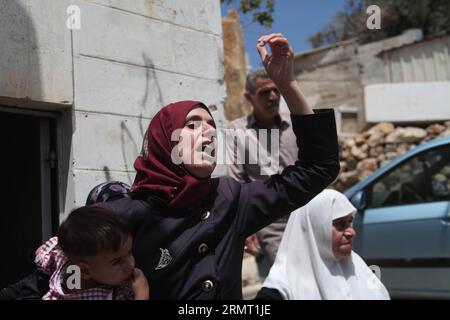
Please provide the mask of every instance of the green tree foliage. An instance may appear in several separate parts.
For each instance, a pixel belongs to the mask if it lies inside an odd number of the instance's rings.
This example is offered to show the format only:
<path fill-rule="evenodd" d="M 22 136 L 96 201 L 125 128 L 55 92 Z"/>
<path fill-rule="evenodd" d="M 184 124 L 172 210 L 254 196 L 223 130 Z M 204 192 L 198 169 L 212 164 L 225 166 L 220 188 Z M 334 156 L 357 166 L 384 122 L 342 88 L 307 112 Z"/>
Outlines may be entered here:
<path fill-rule="evenodd" d="M 405 30 L 413 28 L 418 28 L 423 30 L 425 37 L 431 37 L 446 34 L 450 32 L 450 0 L 347 0 L 343 11 L 337 13 L 333 20 L 309 38 L 310 44 L 315 48 L 320 46 L 333 44 L 335 42 L 357 37 L 361 43 L 366 43 L 383 39 L 401 34 Z M 369 16 L 366 12 L 366 8 L 370 5 L 378 5 L 381 9 L 381 30 L 369 30 L 366 26 L 366 21 Z"/>
<path fill-rule="evenodd" d="M 237 9 L 241 12 L 245 14 L 252 13 L 252 21 L 260 24 L 267 28 L 271 27 L 273 22 L 273 18 L 274 6 L 275 0 L 239 0 L 239 2 Z M 237 0 L 221 0 L 221 2 L 227 4 L 231 4 Z"/>

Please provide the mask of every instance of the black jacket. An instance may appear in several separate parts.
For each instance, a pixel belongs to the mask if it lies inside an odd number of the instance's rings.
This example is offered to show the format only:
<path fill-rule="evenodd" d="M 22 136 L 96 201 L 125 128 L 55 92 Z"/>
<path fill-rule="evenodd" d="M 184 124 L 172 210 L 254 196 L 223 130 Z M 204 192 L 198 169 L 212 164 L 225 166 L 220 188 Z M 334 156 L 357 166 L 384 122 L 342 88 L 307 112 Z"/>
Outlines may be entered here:
<path fill-rule="evenodd" d="M 100 204 L 114 211 L 128 221 L 133 233 L 133 251 L 137 267 L 141 268 L 149 280 L 151 299 L 242 299 L 241 274 L 244 243 L 247 237 L 281 217 L 304 205 L 331 183 L 336 177 L 339 171 L 338 148 L 334 114 L 332 110 L 319 110 L 314 115 L 292 116 L 293 131 L 298 138 L 297 142 L 301 159 L 291 166 L 285 168 L 282 174 L 272 176 L 264 182 L 257 181 L 242 185 L 230 177 L 222 177 L 213 179 L 212 191 L 207 199 L 194 208 L 190 208 L 178 216 L 170 216 L 164 212 L 164 204 L 154 196 L 135 195 L 135 199 L 126 198 Z"/>
<path fill-rule="evenodd" d="M 242 299 L 241 274 L 244 243 L 247 237 L 281 217 L 304 205 L 333 181 L 339 172 L 338 149 L 334 115 L 332 111 L 321 111 L 313 115 L 301 116 L 292 116 L 293 130 L 298 138 L 299 153 L 303 156 L 296 164 L 288 167 L 279 175 L 272 176 L 265 182 L 257 181 L 242 185 L 230 177 L 213 178 L 213 186 L 210 197 L 194 208 L 190 208 L 178 216 L 168 216 L 164 211 L 164 205 L 160 205 L 154 198 L 138 200 L 124 199 L 101 204 L 126 218 L 131 226 L 134 238 L 133 251 L 137 266 L 143 270 L 149 281 L 152 299 Z"/>

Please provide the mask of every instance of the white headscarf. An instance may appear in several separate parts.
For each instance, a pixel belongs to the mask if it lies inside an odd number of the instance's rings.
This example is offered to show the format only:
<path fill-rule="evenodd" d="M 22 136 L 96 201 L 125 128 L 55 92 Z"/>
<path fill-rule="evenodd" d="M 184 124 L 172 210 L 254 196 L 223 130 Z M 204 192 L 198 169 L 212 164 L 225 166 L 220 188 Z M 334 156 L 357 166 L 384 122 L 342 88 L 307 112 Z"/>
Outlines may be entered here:
<path fill-rule="evenodd" d="M 376 299 L 389 299 L 388 292 L 382 283 L 368 267 L 361 257 L 352 251 L 349 257 L 339 261 L 334 256 L 332 246 L 332 220 L 351 214 L 355 215 L 356 210 L 344 195 L 336 191 L 326 189 L 307 204 L 291 213 L 273 266 L 263 285 L 264 287 L 277 289 L 286 300 L 308 300 L 365 299 L 369 300 Z"/>

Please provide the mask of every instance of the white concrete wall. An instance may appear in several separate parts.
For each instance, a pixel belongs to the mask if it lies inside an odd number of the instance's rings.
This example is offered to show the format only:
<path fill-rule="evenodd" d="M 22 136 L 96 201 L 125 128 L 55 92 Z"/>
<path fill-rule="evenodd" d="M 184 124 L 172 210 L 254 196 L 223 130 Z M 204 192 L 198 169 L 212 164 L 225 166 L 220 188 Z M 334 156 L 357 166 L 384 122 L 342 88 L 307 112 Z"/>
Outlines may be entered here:
<path fill-rule="evenodd" d="M 356 38 L 296 55 L 295 60 L 295 68 L 296 76 L 310 104 L 316 107 L 333 107 L 337 109 L 337 118 L 339 119 L 339 113 L 347 114 L 343 122 L 339 120 L 338 127 L 342 122 L 341 134 L 347 132 L 351 132 L 356 129 L 360 131 L 367 125 L 364 102 L 364 87 L 368 85 L 390 82 L 388 72 L 382 56 L 383 52 L 408 45 L 422 40 L 422 34 L 420 30 L 409 30 L 400 35 L 363 45 L 359 45 Z"/>
<path fill-rule="evenodd" d="M 424 83 L 379 84 L 366 86 L 365 91 L 366 121 L 371 122 L 382 122 L 386 121 L 393 122 L 413 122 L 436 121 L 450 120 L 450 82 L 426 82 Z"/>
<path fill-rule="evenodd" d="M 88 191 L 95 185 L 108 179 L 116 179 L 132 184 L 134 177 L 133 163 L 141 148 L 142 139 L 151 118 L 164 105 L 178 100 L 195 99 L 203 101 L 208 105 L 216 105 L 215 117 L 221 123 L 223 119 L 223 103 L 225 92 L 223 73 L 220 5 L 219 1 L 202 0 L 186 1 L 181 0 L 163 1 L 119 1 L 94 0 L 72 2 L 80 7 L 82 15 L 80 30 L 73 30 L 74 70 L 74 99 L 76 126 L 73 138 L 74 159 L 75 204 L 80 205 L 84 203 Z"/>
<path fill-rule="evenodd" d="M 352 39 L 333 45 L 317 49 L 304 53 L 299 54 L 295 56 L 295 66 L 294 71 L 297 79 L 308 102 L 315 108 L 328 108 L 332 107 L 336 109 L 336 118 L 339 119 L 340 108 L 349 109 L 348 106 L 354 107 L 354 120 L 355 126 L 363 127 L 363 92 L 360 82 L 360 72 L 358 62 L 358 46 L 357 39 Z M 341 129 L 339 121 L 338 126 L 338 131 L 346 131 L 348 125 Z"/>
<path fill-rule="evenodd" d="M 225 95 L 220 4 L 219 0 L 35 0 L 0 0 L 0 41 L 2 48 L 0 59 L 0 96 L 14 106 L 30 102 L 34 107 L 59 109 L 72 106 L 71 123 L 73 134 L 61 142 L 66 156 L 71 154 L 67 172 L 60 173 L 68 176 L 68 183 L 62 185 L 65 212 L 84 203 L 89 190 L 95 185 L 108 179 L 117 179 L 131 184 L 134 177 L 133 163 L 141 147 L 142 138 L 150 120 L 157 111 L 166 104 L 180 100 L 201 100 L 206 104 L 215 106 L 213 114 L 220 127 L 224 123 L 223 106 Z M 81 11 L 80 30 L 70 30 L 65 26 L 69 15 L 66 11 L 69 5 L 77 5 Z M 65 112 L 64 125 L 70 123 Z M 19 11 L 23 12 L 19 18 L 13 16 Z"/>
<path fill-rule="evenodd" d="M 388 75 L 388 82 L 398 83 L 403 82 L 418 82 L 441 81 L 450 81 L 450 35 L 445 36 L 432 39 L 428 39 L 422 42 L 416 43 L 392 50 L 386 52 L 383 56 L 385 63 L 386 74 Z"/>
<path fill-rule="evenodd" d="M 0 103 L 27 107 L 32 102 L 44 102 L 41 107 L 49 103 L 56 103 L 69 106 L 73 103 L 72 66 L 72 59 L 70 37 L 70 32 L 65 26 L 67 16 L 66 11 L 69 1 L 65 0 L 56 1 L 52 0 L 0 0 Z"/>
<path fill-rule="evenodd" d="M 358 51 L 358 62 L 360 65 L 361 79 L 361 83 L 364 88 L 367 85 L 384 83 L 389 81 L 387 72 L 385 68 L 385 63 L 380 55 L 383 51 L 397 48 L 423 40 L 423 35 L 420 29 L 412 29 L 406 31 L 400 35 L 393 37 L 359 46 Z"/>

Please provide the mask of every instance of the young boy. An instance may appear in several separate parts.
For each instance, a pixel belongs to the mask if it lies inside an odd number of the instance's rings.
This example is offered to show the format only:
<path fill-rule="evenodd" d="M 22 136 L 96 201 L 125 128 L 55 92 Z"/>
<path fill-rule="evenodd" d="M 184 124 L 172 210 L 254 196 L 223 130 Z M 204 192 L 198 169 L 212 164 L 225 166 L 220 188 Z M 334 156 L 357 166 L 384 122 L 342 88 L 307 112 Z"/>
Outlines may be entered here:
<path fill-rule="evenodd" d="M 87 206 L 75 209 L 60 226 L 57 237 L 52 238 L 37 250 L 35 261 L 39 269 L 50 274 L 49 290 L 41 299 L 48 300 L 145 300 L 149 298 L 149 289 L 147 281 L 141 270 L 136 268 L 132 254 L 132 236 L 125 223 L 120 220 L 114 213 L 104 208 L 93 206 Z"/>

